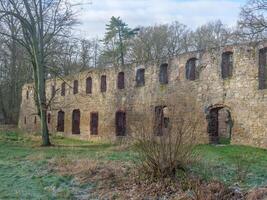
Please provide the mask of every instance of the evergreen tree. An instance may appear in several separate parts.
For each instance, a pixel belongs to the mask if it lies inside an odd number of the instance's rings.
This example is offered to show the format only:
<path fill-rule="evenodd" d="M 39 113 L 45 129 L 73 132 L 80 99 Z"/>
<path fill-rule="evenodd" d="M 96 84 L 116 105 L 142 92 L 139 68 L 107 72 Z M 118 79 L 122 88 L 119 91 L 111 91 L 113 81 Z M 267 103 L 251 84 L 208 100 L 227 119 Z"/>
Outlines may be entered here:
<path fill-rule="evenodd" d="M 127 51 L 127 48 L 129 45 L 128 41 L 137 34 L 137 33 L 139 29 L 135 28 L 136 29 L 130 29 L 127 24 L 123 22 L 120 18 L 121 17 L 116 17 L 112 16 L 110 20 L 109 24 L 106 25 L 106 31 L 105 36 L 103 41 L 106 47 L 104 54 L 105 57 L 108 57 L 108 59 L 113 59 L 113 62 L 120 63 L 118 64 L 124 65 L 125 61 L 125 55 Z"/>

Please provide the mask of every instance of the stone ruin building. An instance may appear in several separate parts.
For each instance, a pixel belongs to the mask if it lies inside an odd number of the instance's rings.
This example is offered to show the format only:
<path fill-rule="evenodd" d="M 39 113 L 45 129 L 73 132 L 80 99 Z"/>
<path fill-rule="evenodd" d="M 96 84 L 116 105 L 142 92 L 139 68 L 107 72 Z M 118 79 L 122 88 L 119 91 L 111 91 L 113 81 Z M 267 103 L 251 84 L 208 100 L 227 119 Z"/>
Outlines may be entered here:
<path fill-rule="evenodd" d="M 246 44 L 227 46 L 208 50 L 185 53 L 177 56 L 159 65 L 136 65 L 89 69 L 71 76 L 64 77 L 64 80 L 59 78 L 47 80 L 46 85 L 47 99 L 52 99 L 47 116 L 48 125 L 51 132 L 61 132 L 65 135 L 90 140 L 95 138 L 125 136 L 133 134 L 135 123 L 142 122 L 144 118 L 153 119 L 160 123 L 159 135 L 165 125 L 165 119 L 169 120 L 164 111 L 166 105 L 163 103 L 169 99 L 169 93 L 179 93 L 182 87 L 194 91 L 194 97 L 199 104 L 199 111 L 202 115 L 202 127 L 200 131 L 199 142 L 204 143 L 218 143 L 222 137 L 228 139 L 234 144 L 244 144 L 267 148 L 267 43 L 263 42 L 259 44 Z M 19 123 L 19 127 L 28 131 L 37 131 L 41 128 L 35 106 L 33 84 L 25 84 L 22 90 L 22 99 Z M 174 99 L 178 105 L 180 99 Z"/>

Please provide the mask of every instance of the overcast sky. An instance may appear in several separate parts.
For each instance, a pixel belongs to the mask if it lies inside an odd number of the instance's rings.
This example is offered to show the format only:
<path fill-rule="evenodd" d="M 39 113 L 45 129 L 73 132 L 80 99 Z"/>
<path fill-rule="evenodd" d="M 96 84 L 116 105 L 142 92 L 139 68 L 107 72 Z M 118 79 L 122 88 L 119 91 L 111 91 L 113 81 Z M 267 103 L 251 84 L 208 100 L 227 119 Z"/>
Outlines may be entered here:
<path fill-rule="evenodd" d="M 178 21 L 193 29 L 200 25 L 212 20 L 221 19 L 223 23 L 230 25 L 230 26 L 235 24 L 238 17 L 241 6 L 245 4 L 246 0 L 82 0 L 83 5 L 81 9 L 79 9 L 77 17 L 81 24 L 76 27 L 77 33 L 83 37 L 92 38 L 97 36 L 100 38 L 104 35 L 105 29 L 105 23 L 106 25 L 112 16 L 120 16 L 123 21 L 127 23 L 129 27 L 133 28 L 139 25 L 145 26 L 166 23 L 170 23 L 173 21 Z"/>

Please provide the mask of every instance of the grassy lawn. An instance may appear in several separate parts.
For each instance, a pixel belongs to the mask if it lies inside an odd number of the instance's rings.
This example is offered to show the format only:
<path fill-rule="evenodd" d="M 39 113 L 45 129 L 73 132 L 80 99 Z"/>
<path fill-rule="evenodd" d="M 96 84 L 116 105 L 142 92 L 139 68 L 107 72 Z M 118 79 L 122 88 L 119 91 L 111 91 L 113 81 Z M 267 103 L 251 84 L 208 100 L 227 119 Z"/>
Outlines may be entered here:
<path fill-rule="evenodd" d="M 69 161 L 86 159 L 111 162 L 131 163 L 137 160 L 136 154 L 132 150 L 125 148 L 121 148 L 117 145 L 109 143 L 91 142 L 77 140 L 58 137 L 52 137 L 52 142 L 55 146 L 47 148 L 39 147 L 40 142 L 37 137 L 27 136 L 13 132 L 0 132 L 0 199 L 72 199 L 78 198 L 87 193 L 95 186 L 95 182 L 85 182 L 81 183 L 76 180 L 70 175 L 60 175 L 49 166 L 51 161 L 63 159 Z M 199 161 L 191 166 L 189 170 L 207 180 L 214 179 L 219 180 L 231 186 L 237 184 L 241 187 L 247 189 L 254 187 L 267 185 L 267 150 L 244 146 L 229 145 L 221 146 L 199 145 L 196 149 L 199 153 L 200 157 Z"/>
<path fill-rule="evenodd" d="M 247 146 L 237 145 L 214 146 L 210 145 L 201 145 L 196 148 L 202 158 L 192 170 L 199 174 L 204 178 L 209 179 L 216 179 L 225 183 L 229 185 L 239 185 L 240 187 L 248 189 L 260 186 L 267 186 L 267 150 L 265 149 L 256 148 Z"/>

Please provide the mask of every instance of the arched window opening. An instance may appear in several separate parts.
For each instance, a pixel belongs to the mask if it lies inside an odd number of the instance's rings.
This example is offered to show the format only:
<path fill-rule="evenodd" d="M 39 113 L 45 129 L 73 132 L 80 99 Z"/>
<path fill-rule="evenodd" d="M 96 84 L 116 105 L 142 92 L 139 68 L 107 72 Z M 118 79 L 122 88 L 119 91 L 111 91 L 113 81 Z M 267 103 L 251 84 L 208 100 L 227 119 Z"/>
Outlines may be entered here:
<path fill-rule="evenodd" d="M 106 77 L 106 75 L 102 75 L 101 78 L 101 89 L 100 87 L 101 91 L 102 92 L 106 92 L 107 88 Z"/>
<path fill-rule="evenodd" d="M 118 89 L 124 89 L 125 85 L 124 86 L 125 82 L 124 77 L 124 72 L 119 72 L 118 75 L 117 85 Z"/>
<path fill-rule="evenodd" d="M 266 81 L 267 77 L 267 46 L 266 48 L 260 49 L 259 52 L 259 67 L 258 71 L 259 83 L 259 89 L 266 89 L 267 87 Z"/>
<path fill-rule="evenodd" d="M 66 83 L 64 81 L 61 85 L 61 96 L 65 96 Z"/>
<path fill-rule="evenodd" d="M 89 76 L 86 80 L 86 92 L 87 94 L 91 94 L 92 92 L 92 78 L 90 77 Z"/>
<path fill-rule="evenodd" d="M 159 80 L 161 84 L 168 84 L 168 64 L 166 63 L 162 64 L 160 66 Z"/>
<path fill-rule="evenodd" d="M 38 123 L 37 122 L 37 118 L 38 117 L 34 116 L 34 124 Z"/>
<path fill-rule="evenodd" d="M 27 119 L 25 115 L 24 118 L 24 124 L 27 124 Z"/>
<path fill-rule="evenodd" d="M 126 113 L 122 111 L 117 111 L 116 114 L 115 118 L 116 126 L 116 136 L 125 136 L 126 134 Z"/>
<path fill-rule="evenodd" d="M 223 79 L 225 79 L 231 77 L 232 77 L 233 63 L 233 52 L 225 52 L 222 54 L 221 69 L 221 75 Z"/>
<path fill-rule="evenodd" d="M 189 80 L 196 80 L 198 77 L 197 69 L 196 68 L 196 64 L 197 60 L 196 58 L 192 58 L 188 60 L 186 64 L 186 79 Z"/>
<path fill-rule="evenodd" d="M 93 135 L 97 135 L 98 133 L 98 118 L 99 120 L 98 116 L 98 113 L 96 112 L 92 113 L 91 113 L 90 128 L 90 134 Z"/>
<path fill-rule="evenodd" d="M 60 132 L 64 132 L 64 121 L 65 115 L 64 111 L 60 111 L 62 110 L 58 111 L 57 122 L 57 131 Z"/>
<path fill-rule="evenodd" d="M 145 69 L 138 69 L 136 73 L 136 86 L 141 86 L 145 85 Z"/>
<path fill-rule="evenodd" d="M 78 92 L 78 80 L 74 80 L 73 87 L 73 94 L 77 94 Z"/>
<path fill-rule="evenodd" d="M 72 134 L 80 134 L 80 111 L 79 109 L 75 109 L 74 111 L 73 109 L 72 118 Z"/>
<path fill-rule="evenodd" d="M 50 124 L 51 122 L 51 113 L 48 113 L 47 116 L 47 123 Z"/>

